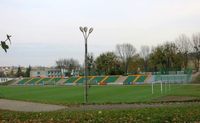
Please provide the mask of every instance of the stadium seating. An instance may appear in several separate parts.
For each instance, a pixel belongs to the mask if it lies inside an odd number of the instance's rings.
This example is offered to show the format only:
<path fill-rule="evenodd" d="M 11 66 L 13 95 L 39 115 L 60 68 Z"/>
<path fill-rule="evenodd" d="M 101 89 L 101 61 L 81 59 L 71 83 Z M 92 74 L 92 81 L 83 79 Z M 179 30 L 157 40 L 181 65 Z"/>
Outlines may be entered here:
<path fill-rule="evenodd" d="M 95 85 L 96 85 L 102 81 L 105 77 L 103 76 L 97 76 L 95 77 L 90 80 L 90 84 Z"/>
<path fill-rule="evenodd" d="M 22 84 L 24 84 L 30 80 L 30 78 L 26 78 L 21 80 L 17 83 L 21 85 Z"/>
<path fill-rule="evenodd" d="M 86 78 L 82 77 L 75 83 L 82 84 L 83 84 L 85 80 L 85 79 Z M 88 76 L 88 81 L 91 81 L 89 80 L 93 77 Z"/>
<path fill-rule="evenodd" d="M 51 78 L 44 78 L 40 80 L 36 83 L 39 84 L 41 84 L 39 85 L 47 83 Z"/>
<path fill-rule="evenodd" d="M 139 77 L 135 82 L 144 82 L 147 77 L 147 76 L 142 75 L 140 76 Z"/>
<path fill-rule="evenodd" d="M 54 78 L 50 81 L 56 82 L 56 83 L 62 79 L 60 78 Z"/>
<path fill-rule="evenodd" d="M 32 85 L 37 84 L 35 83 L 41 79 L 42 78 L 32 78 L 31 80 L 26 83 Z"/>
<path fill-rule="evenodd" d="M 68 78 L 65 82 L 66 83 L 73 83 L 80 77 L 72 77 Z"/>
<path fill-rule="evenodd" d="M 110 76 L 105 80 L 103 81 L 107 83 L 112 83 L 116 81 L 119 77 L 120 76 Z"/>
<path fill-rule="evenodd" d="M 128 76 L 127 79 L 122 83 L 126 85 L 131 84 L 133 83 L 137 76 Z"/>

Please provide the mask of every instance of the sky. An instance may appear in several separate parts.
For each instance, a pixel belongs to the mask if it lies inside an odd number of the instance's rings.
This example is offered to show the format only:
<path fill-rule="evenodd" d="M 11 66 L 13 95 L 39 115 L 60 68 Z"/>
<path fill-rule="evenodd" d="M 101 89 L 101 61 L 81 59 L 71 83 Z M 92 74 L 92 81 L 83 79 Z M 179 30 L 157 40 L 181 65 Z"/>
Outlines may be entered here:
<path fill-rule="evenodd" d="M 200 0 L 0 0 L 0 40 L 5 40 L 7 34 L 12 35 L 12 43 L 7 54 L 0 48 L 0 66 L 26 66 L 30 65 L 35 66 L 54 66 L 56 60 L 63 58 L 73 58 L 78 60 L 82 65 L 84 58 L 84 41 L 83 36 L 79 30 L 79 26 L 84 26 L 93 27 L 94 29 L 88 40 L 88 52 L 92 52 L 95 57 L 104 52 L 109 51 L 115 51 L 116 44 L 129 43 L 136 47 L 138 52 L 140 52 L 140 47 L 143 45 L 155 46 L 166 41 L 172 41 L 183 33 L 190 36 L 194 33 L 200 32 Z"/>

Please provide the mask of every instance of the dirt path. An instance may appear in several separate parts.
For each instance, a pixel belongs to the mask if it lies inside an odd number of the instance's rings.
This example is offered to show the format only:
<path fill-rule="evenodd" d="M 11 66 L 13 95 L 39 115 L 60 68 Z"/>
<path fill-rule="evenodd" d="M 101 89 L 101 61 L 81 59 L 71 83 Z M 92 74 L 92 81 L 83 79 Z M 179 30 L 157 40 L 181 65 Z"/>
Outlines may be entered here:
<path fill-rule="evenodd" d="M 36 103 L 30 102 L 18 101 L 12 100 L 0 99 L 0 109 L 7 110 L 15 111 L 32 112 L 46 112 L 51 111 L 62 110 L 64 109 L 69 111 L 92 110 L 107 110 L 124 109 L 122 110 L 131 109 L 147 108 L 156 107 L 164 107 L 168 106 L 169 107 L 186 106 L 200 105 L 200 102 L 180 102 L 162 103 L 144 104 L 143 103 L 139 104 L 114 104 L 96 105 L 85 105 L 69 106 L 65 106 L 46 104 Z"/>
<path fill-rule="evenodd" d="M 0 109 L 8 110 L 17 111 L 33 112 L 37 112 L 50 111 L 54 111 L 64 109 L 68 107 L 55 105 L 47 104 L 36 103 L 30 102 L 18 101 L 12 100 L 0 99 Z"/>

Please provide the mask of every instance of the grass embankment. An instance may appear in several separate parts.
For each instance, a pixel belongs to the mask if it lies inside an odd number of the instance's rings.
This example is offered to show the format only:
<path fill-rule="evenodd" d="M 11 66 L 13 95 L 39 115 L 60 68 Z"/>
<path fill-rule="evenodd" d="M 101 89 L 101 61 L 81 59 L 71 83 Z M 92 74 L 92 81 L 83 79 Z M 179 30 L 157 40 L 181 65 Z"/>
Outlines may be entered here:
<path fill-rule="evenodd" d="M 200 85 L 171 85 L 170 90 L 172 91 L 169 91 L 169 87 L 163 85 L 163 92 L 161 95 L 160 90 L 160 85 L 156 85 L 154 89 L 154 94 L 151 93 L 151 86 L 149 85 L 134 85 L 132 86 L 96 86 L 89 88 L 89 102 L 92 103 L 102 104 L 107 103 L 130 103 L 159 101 L 162 97 L 169 96 L 180 96 L 195 97 L 200 98 Z M 0 98 L 29 101 L 45 103 L 58 104 L 79 104 L 83 103 L 84 99 L 84 90 L 83 86 L 53 86 L 49 87 L 37 86 L 0 86 Z"/>
<path fill-rule="evenodd" d="M 90 123 L 88 122 L 103 123 L 111 122 L 115 123 L 120 122 L 122 123 L 127 122 L 161 122 L 165 123 L 172 122 L 199 122 L 200 120 L 200 105 L 194 105 L 192 106 L 187 106 L 171 107 L 153 108 L 149 108 L 130 110 L 115 110 L 93 111 L 65 111 L 49 112 L 33 113 L 21 112 L 1 111 L 0 109 L 0 121 L 3 122 L 8 122 L 12 123 L 17 122 L 22 122 L 26 123 L 35 122 L 57 122 L 62 123 L 71 122 L 75 123 L 84 122 Z"/>

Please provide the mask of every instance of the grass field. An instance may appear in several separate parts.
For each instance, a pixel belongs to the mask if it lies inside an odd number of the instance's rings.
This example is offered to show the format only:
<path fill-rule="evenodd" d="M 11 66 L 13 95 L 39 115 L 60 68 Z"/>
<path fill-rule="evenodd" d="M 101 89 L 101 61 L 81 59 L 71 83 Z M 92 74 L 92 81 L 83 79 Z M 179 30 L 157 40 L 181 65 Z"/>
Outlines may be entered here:
<path fill-rule="evenodd" d="M 156 85 L 154 89 L 154 94 L 151 93 L 151 86 L 149 85 L 135 85 L 131 86 L 94 86 L 90 88 L 89 89 L 89 103 L 102 103 L 100 104 L 109 103 L 128 103 L 147 102 L 151 102 L 160 101 L 158 100 L 167 96 L 172 96 L 193 97 L 200 98 L 200 85 L 171 85 L 171 91 L 167 90 L 166 91 L 164 86 L 162 95 L 160 92 L 160 86 Z M 84 89 L 83 86 L 0 86 L 0 98 L 5 98 L 7 99 L 20 100 L 38 102 L 56 104 L 62 104 L 66 105 L 71 104 L 79 104 L 83 103 L 84 99 L 83 97 L 84 93 Z"/>

